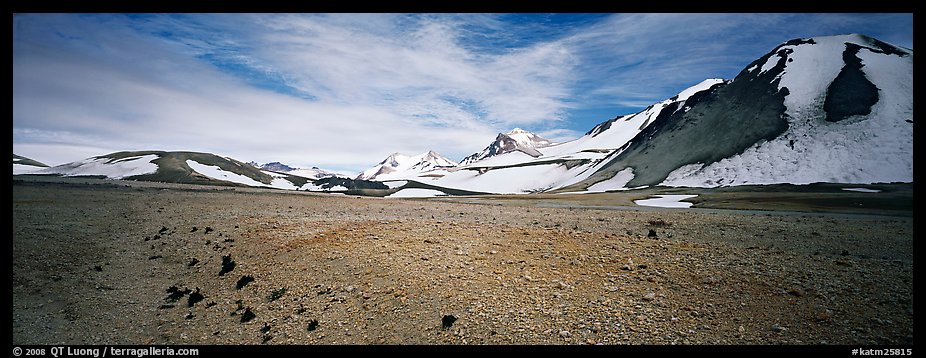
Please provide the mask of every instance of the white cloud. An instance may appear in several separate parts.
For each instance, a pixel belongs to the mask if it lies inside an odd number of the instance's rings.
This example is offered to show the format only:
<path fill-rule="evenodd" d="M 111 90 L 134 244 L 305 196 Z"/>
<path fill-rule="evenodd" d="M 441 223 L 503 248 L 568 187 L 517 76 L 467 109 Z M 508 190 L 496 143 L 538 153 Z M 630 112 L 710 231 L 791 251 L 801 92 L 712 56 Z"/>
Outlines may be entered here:
<path fill-rule="evenodd" d="M 557 109 L 557 100 L 540 97 L 564 94 L 564 90 L 546 88 L 553 73 L 538 67 L 546 66 L 548 49 L 518 52 L 501 59 L 487 59 L 471 54 L 454 42 L 453 28 L 429 22 L 406 34 L 377 34 L 378 27 L 389 25 L 370 23 L 370 33 L 351 26 L 363 19 L 338 17 L 306 18 L 289 16 L 263 20 L 268 29 L 237 43 L 260 48 L 243 56 L 288 76 L 292 83 L 318 99 L 313 102 L 256 88 L 177 49 L 177 43 L 139 33 L 114 18 L 39 15 L 17 17 L 17 42 L 14 48 L 14 141 L 24 150 L 46 143 L 70 153 L 42 153 L 55 161 L 82 159 L 87 151 L 69 151 L 69 147 L 101 143 L 93 148 L 188 150 L 210 151 L 244 160 L 277 160 L 303 166 L 314 165 L 344 169 L 359 169 L 374 164 L 393 151 L 416 153 L 436 149 L 451 157 L 461 157 L 477 150 L 493 137 L 499 126 L 547 120 Z M 196 44 L 200 48 L 213 41 L 209 38 Z M 505 97 L 521 99 L 507 105 Z"/>
<path fill-rule="evenodd" d="M 399 115 L 412 117 L 423 116 L 441 124 L 453 123 L 465 126 L 471 122 L 493 123 L 502 126 L 535 123 L 560 119 L 564 107 L 562 99 L 568 95 L 570 60 L 567 48 L 553 44 L 544 44 L 495 56 L 470 52 L 458 42 L 459 29 L 453 24 L 424 18 L 415 27 L 370 26 L 365 18 L 348 15 L 308 16 L 291 15 L 270 18 L 265 25 L 275 31 L 257 31 L 260 36 L 249 40 L 261 46 L 251 55 L 289 75 L 302 90 L 320 98 L 343 103 L 372 103 Z"/>

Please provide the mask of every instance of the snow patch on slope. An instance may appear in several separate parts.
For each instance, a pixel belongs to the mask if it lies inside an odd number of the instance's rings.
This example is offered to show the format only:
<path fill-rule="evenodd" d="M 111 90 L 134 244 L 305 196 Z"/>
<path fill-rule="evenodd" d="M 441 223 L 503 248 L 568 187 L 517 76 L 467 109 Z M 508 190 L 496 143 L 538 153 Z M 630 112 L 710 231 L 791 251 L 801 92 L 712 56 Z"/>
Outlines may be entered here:
<path fill-rule="evenodd" d="M 96 158 L 90 158 L 80 161 L 44 169 L 34 172 L 36 174 L 56 174 L 64 176 L 104 176 L 111 179 L 120 179 L 133 176 L 149 174 L 156 172 L 158 168 L 157 164 L 150 162 L 158 158 L 158 155 L 151 154 L 149 155 L 129 157 L 119 159 L 115 159 L 106 157 Z"/>
<path fill-rule="evenodd" d="M 694 203 L 682 202 L 682 200 L 698 196 L 696 195 L 655 195 L 657 198 L 635 200 L 634 203 L 641 206 L 669 208 L 690 208 Z"/>
<path fill-rule="evenodd" d="M 833 37 L 814 38 L 815 44 L 804 44 L 789 46 L 783 46 L 780 50 L 789 49 L 795 51 L 787 56 L 793 62 L 787 62 L 785 70 L 780 76 L 779 89 L 784 87 L 788 88 L 789 94 L 785 97 L 784 104 L 787 109 L 787 113 L 793 118 L 801 118 L 822 111 L 822 105 L 827 88 L 839 73 L 844 65 L 842 54 L 845 49 L 845 42 L 853 42 L 854 36 L 833 36 Z M 779 61 L 779 56 L 771 56 L 768 62 L 775 62 Z"/>
<path fill-rule="evenodd" d="M 18 164 L 14 162 L 12 169 L 12 175 L 28 174 L 32 174 L 40 171 L 47 168 L 43 167 L 28 165 Z M 16 161 L 16 159 L 13 160 Z"/>
<path fill-rule="evenodd" d="M 385 197 L 390 198 L 415 198 L 432 197 L 446 195 L 446 194 L 440 191 L 431 189 L 407 188 L 409 189 L 403 189 Z"/>
<path fill-rule="evenodd" d="M 495 167 L 515 165 L 517 164 L 529 162 L 538 159 L 520 151 L 514 151 L 489 157 L 463 165 L 465 167 Z"/>
<path fill-rule="evenodd" d="M 301 189 L 286 178 L 286 175 L 266 170 L 262 170 L 263 173 L 269 175 L 273 178 L 269 186 L 273 188 L 289 190 L 296 190 Z M 265 184 L 261 184 L 261 186 L 268 186 Z"/>
<path fill-rule="evenodd" d="M 407 184 L 409 182 L 405 180 L 401 180 L 399 181 L 385 181 L 382 183 L 386 185 L 391 189 L 393 189 L 401 187 Z"/>
<path fill-rule="evenodd" d="M 449 173 L 438 181 L 436 185 L 450 188 L 481 192 L 498 193 L 524 193 L 536 191 L 540 189 L 547 189 L 557 182 L 569 178 L 571 171 L 564 166 L 557 164 L 546 164 L 509 168 L 493 169 L 481 174 L 474 170 L 460 170 Z"/>
<path fill-rule="evenodd" d="M 269 171 L 261 171 L 274 178 L 269 185 L 260 182 L 243 175 L 226 171 L 217 166 L 207 165 L 191 160 L 187 160 L 187 165 L 197 172 L 205 176 L 215 179 L 222 180 L 255 187 L 267 187 L 287 190 L 330 191 L 346 191 L 350 189 L 339 185 L 326 189 L 321 187 L 310 181 L 298 187 L 286 178 L 286 175 Z"/>
<path fill-rule="evenodd" d="M 629 167 L 615 174 L 615 176 L 610 179 L 596 183 L 588 187 L 587 192 L 603 192 L 611 190 L 628 190 L 625 185 L 634 178 L 633 168 Z"/>
<path fill-rule="evenodd" d="M 714 85 L 725 82 L 725 79 L 707 79 L 699 83 L 684 90 L 677 95 L 676 101 L 686 101 L 693 95 L 699 92 L 710 89 Z"/>
<path fill-rule="evenodd" d="M 226 171 L 217 166 L 208 165 L 200 163 L 194 160 L 187 160 L 186 163 L 189 167 L 200 174 L 214 179 L 232 182 L 250 186 L 258 186 L 262 187 L 267 185 L 250 178 L 246 176 L 231 172 Z"/>
<path fill-rule="evenodd" d="M 861 188 L 842 188 L 842 190 L 847 191 L 859 192 L 866 193 L 878 193 L 882 191 L 877 189 Z"/>

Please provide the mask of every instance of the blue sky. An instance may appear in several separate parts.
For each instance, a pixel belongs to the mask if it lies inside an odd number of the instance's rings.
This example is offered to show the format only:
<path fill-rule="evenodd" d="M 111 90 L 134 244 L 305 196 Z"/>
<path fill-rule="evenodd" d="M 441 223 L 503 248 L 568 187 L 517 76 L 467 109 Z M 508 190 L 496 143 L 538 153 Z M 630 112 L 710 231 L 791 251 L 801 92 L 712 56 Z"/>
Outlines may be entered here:
<path fill-rule="evenodd" d="M 643 109 L 707 78 L 732 78 L 749 63 L 788 39 L 860 32 L 896 45 L 913 48 L 912 14 L 186 14 L 18 14 L 13 21 L 13 152 L 54 165 L 121 150 L 187 150 L 211 152 L 245 161 L 279 161 L 299 167 L 317 166 L 349 172 L 367 169 L 394 151 L 412 155 L 433 149 L 455 160 L 484 148 L 498 134 L 519 126 L 560 142 L 576 138 L 601 121 Z"/>

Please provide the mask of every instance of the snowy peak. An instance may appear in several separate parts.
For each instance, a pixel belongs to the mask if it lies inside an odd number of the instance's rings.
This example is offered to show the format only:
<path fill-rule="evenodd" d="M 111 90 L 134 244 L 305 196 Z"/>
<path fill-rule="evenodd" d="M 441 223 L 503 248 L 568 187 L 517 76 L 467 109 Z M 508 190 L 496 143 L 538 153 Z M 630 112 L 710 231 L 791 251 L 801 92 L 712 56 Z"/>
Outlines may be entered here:
<path fill-rule="evenodd" d="M 803 39 L 793 39 L 782 44 L 751 64 L 737 76 L 737 80 L 744 79 L 754 80 L 762 76 L 779 90 L 785 92 L 784 104 L 787 109 L 787 114 L 793 117 L 821 117 L 828 122 L 837 122 L 856 116 L 865 116 L 871 113 L 875 104 L 880 102 L 880 95 L 895 95 L 898 91 L 885 91 L 886 87 L 875 84 L 879 79 L 891 77 L 901 83 L 912 81 L 905 67 L 912 64 L 912 50 L 903 48 L 860 34 L 851 34 Z"/>
<path fill-rule="evenodd" d="M 515 128 L 507 133 L 501 134 L 508 137 L 522 147 L 539 148 L 545 147 L 553 144 L 554 143 L 534 133 L 519 128 Z"/>
<path fill-rule="evenodd" d="M 397 152 L 390 155 L 377 165 L 381 165 L 393 168 L 397 168 L 404 163 L 408 162 L 412 157 Z"/>
<path fill-rule="evenodd" d="M 554 143 L 534 133 L 518 128 L 516 128 L 506 133 L 499 133 L 495 140 L 481 152 L 473 154 L 463 159 L 462 165 L 470 164 L 487 158 L 516 151 L 522 152 L 536 158 L 543 154 L 536 149 L 552 146 Z"/>
<path fill-rule="evenodd" d="M 312 179 L 335 178 L 350 178 L 347 175 L 318 168 L 319 167 L 313 167 L 311 168 L 297 168 L 291 171 L 284 173 L 286 174 Z"/>
<path fill-rule="evenodd" d="M 333 178 L 331 177 L 350 178 L 346 175 L 314 167 L 310 168 L 295 168 L 279 162 L 272 162 L 264 164 L 260 164 L 251 160 L 248 164 L 254 167 L 265 171 L 288 174 L 289 175 L 312 179 Z"/>
<path fill-rule="evenodd" d="M 436 169 L 454 167 L 459 164 L 434 151 L 427 152 L 413 156 L 407 156 L 400 153 L 393 153 L 382 161 L 377 165 L 361 173 L 357 178 L 361 180 L 384 180 L 416 178 L 418 174 Z"/>
<path fill-rule="evenodd" d="M 279 162 L 272 162 L 264 164 L 259 164 L 254 161 L 247 163 L 257 168 L 264 170 L 279 172 L 287 173 L 297 169 L 281 163 Z"/>
<path fill-rule="evenodd" d="M 437 152 L 433 151 L 427 151 L 419 162 L 419 164 L 427 164 L 433 167 L 453 167 L 459 165 L 458 163 L 445 157 Z"/>
<path fill-rule="evenodd" d="M 892 45 L 882 41 L 860 34 L 841 35 L 795 39 L 784 42 L 765 55 L 753 62 L 740 73 L 737 78 L 751 74 L 757 75 L 772 71 L 775 75 L 774 80 L 792 72 L 798 72 L 803 75 L 812 75 L 805 79 L 802 84 L 808 85 L 812 82 L 828 82 L 826 76 L 841 69 L 845 65 L 855 61 L 859 51 L 863 49 L 871 53 L 907 57 L 913 54 L 912 50 Z M 809 68 L 816 67 L 822 72 L 815 75 Z"/>
<path fill-rule="evenodd" d="M 788 47 L 795 47 L 803 45 L 821 45 L 822 47 L 835 46 L 839 47 L 850 44 L 866 48 L 874 52 L 885 54 L 901 56 L 901 57 L 913 54 L 912 50 L 893 45 L 871 37 L 861 34 L 850 34 L 827 36 L 822 36 L 805 39 L 794 39 L 787 41 L 779 46 L 778 50 Z"/>
<path fill-rule="evenodd" d="M 620 173 L 632 173 L 632 177 L 621 182 L 624 187 L 655 185 L 708 187 L 751 184 L 835 182 L 844 183 L 912 182 L 913 64 L 912 51 L 862 35 L 854 34 L 789 40 L 745 67 L 733 81 L 712 85 L 710 90 L 695 92 L 682 103 L 664 109 L 593 175 L 575 188 L 585 188 L 617 178 Z M 590 134 L 611 132 L 597 127 Z M 622 117 L 612 121 L 622 123 L 626 118 Z M 884 138 L 890 138 L 887 146 Z"/>
<path fill-rule="evenodd" d="M 595 137 L 611 129 L 608 135 L 598 140 L 603 148 L 617 148 L 622 146 L 634 136 L 660 117 L 669 115 L 680 110 L 686 111 L 690 106 L 686 107 L 685 103 L 694 95 L 728 83 L 728 81 L 721 79 L 708 79 L 685 89 L 675 96 L 650 106 L 640 112 L 630 115 L 620 116 L 596 125 L 593 129 L 586 133 L 586 136 Z M 616 126 L 613 130 L 612 125 Z M 614 137 L 605 139 L 605 137 Z"/>

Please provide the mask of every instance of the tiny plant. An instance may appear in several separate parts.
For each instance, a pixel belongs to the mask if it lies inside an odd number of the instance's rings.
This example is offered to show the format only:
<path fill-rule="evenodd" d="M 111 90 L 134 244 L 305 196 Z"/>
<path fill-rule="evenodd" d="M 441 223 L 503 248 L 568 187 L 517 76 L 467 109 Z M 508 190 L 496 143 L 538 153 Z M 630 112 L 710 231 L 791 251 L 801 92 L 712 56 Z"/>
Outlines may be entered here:
<path fill-rule="evenodd" d="M 274 301 L 282 297 L 285 293 L 287 291 L 286 288 L 278 288 L 280 289 L 273 290 L 267 297 L 270 302 Z"/>

